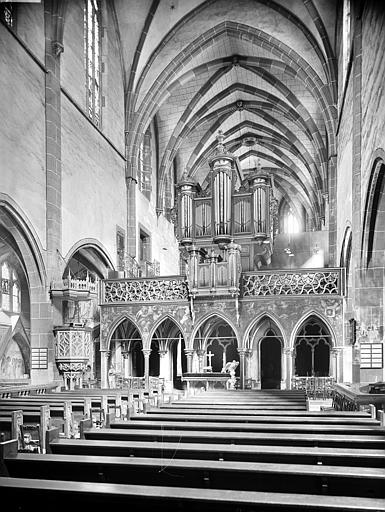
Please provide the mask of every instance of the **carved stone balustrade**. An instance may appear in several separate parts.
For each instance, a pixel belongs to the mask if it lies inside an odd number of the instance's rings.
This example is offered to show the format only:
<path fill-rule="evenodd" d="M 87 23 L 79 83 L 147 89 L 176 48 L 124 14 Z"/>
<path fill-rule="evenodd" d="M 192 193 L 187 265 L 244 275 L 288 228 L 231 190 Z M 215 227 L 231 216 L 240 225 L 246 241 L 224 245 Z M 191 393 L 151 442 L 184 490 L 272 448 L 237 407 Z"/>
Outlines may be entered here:
<path fill-rule="evenodd" d="M 344 269 L 340 268 L 326 268 L 324 269 L 298 269 L 291 271 L 280 271 L 260 272 L 244 273 L 242 276 L 242 293 L 243 297 L 248 297 L 280 295 L 343 295 L 344 291 Z"/>
<path fill-rule="evenodd" d="M 79 328 L 61 327 L 55 329 L 56 341 L 56 363 L 59 370 L 63 375 L 66 389 L 74 389 L 75 386 L 81 386 L 82 382 L 83 374 L 85 370 L 91 354 L 91 330 L 86 328 Z"/>
<path fill-rule="evenodd" d="M 69 276 L 61 281 L 55 281 L 51 283 L 51 288 L 50 292 L 52 297 L 57 298 L 61 298 L 79 300 L 84 300 L 93 298 L 97 296 L 98 290 L 98 281 L 92 281 L 89 279 L 75 279 Z"/>
<path fill-rule="evenodd" d="M 133 302 L 151 302 L 174 301 L 184 301 L 188 299 L 188 288 L 185 278 L 181 276 L 168 276 L 170 277 L 158 278 L 127 279 L 105 280 L 102 282 L 101 293 L 101 304 L 115 304 Z"/>

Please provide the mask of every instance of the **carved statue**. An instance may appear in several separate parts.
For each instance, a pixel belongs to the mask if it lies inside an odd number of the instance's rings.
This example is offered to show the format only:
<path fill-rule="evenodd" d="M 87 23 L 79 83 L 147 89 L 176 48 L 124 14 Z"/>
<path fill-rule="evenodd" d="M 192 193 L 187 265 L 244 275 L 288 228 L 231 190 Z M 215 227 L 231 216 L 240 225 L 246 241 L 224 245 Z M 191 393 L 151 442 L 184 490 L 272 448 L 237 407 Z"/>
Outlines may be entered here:
<path fill-rule="evenodd" d="M 239 362 L 235 360 L 232 361 L 229 362 L 228 361 L 222 369 L 222 372 L 226 372 L 230 373 L 230 378 L 227 382 L 226 385 L 227 389 L 235 389 L 236 380 L 235 373 L 237 366 L 238 368 Z"/>
<path fill-rule="evenodd" d="M 254 246 L 254 269 L 258 270 L 263 266 L 269 265 L 271 262 L 271 258 L 272 252 L 269 244 L 265 244 L 259 239 Z"/>

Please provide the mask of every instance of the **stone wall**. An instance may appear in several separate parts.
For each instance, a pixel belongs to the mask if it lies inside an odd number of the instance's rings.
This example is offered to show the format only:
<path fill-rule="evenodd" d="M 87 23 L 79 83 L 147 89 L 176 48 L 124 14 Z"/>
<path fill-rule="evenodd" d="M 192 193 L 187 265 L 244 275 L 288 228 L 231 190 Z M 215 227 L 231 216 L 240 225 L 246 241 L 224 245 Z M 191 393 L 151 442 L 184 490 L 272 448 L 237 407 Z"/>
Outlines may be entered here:
<path fill-rule="evenodd" d="M 0 25 L 0 87 L 1 91 L 0 100 L 0 109 L 2 121 L 0 125 L 1 185 L 0 192 L 10 197 L 24 213 L 25 217 L 32 225 L 41 244 L 45 246 L 46 229 L 45 218 L 45 196 L 46 192 L 45 175 L 45 144 L 44 137 L 45 129 L 44 104 L 45 92 L 44 85 L 45 75 L 44 71 L 6 26 Z M 26 47 L 32 51 L 38 46 L 37 41 L 44 41 L 44 28 L 39 22 L 30 27 L 28 39 L 31 43 L 31 47 Z"/>

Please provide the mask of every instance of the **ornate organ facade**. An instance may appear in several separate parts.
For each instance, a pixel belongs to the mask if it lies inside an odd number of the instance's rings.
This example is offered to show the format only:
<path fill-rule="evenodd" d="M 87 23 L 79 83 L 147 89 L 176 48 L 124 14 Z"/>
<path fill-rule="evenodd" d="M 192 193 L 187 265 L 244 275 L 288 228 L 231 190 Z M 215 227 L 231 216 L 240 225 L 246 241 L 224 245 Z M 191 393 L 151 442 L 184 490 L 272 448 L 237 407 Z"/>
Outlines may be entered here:
<path fill-rule="evenodd" d="M 274 182 L 271 176 L 259 166 L 243 177 L 237 157 L 227 151 L 223 143 L 223 135 L 219 131 L 217 148 L 209 161 L 209 173 L 203 187 L 185 173 L 177 185 L 178 195 L 177 201 L 178 235 L 182 256 L 193 249 L 199 251 L 203 260 L 216 256 L 219 262 L 227 260 L 227 247 L 230 242 L 240 245 L 242 271 L 258 270 L 260 267 L 269 265 L 278 224 L 277 217 L 277 202 L 274 196 Z"/>

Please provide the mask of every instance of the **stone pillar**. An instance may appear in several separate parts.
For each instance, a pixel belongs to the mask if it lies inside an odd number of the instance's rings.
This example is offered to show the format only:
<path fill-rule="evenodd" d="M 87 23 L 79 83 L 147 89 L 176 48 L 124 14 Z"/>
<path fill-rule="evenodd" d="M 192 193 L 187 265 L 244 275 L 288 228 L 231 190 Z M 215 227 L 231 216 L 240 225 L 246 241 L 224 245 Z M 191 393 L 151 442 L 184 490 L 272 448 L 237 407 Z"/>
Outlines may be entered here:
<path fill-rule="evenodd" d="M 204 350 L 197 350 L 199 365 L 199 373 L 202 373 L 203 371 L 203 366 L 205 366 L 204 361 L 204 357 L 206 353 Z"/>
<path fill-rule="evenodd" d="M 130 352 L 128 351 L 122 351 L 123 363 L 123 374 L 124 378 L 128 378 L 129 376 L 129 362 Z"/>
<path fill-rule="evenodd" d="M 192 373 L 192 362 L 194 350 L 192 349 L 185 349 L 184 351 L 186 355 L 187 361 L 187 373 Z"/>
<path fill-rule="evenodd" d="M 108 360 L 110 353 L 110 351 L 106 350 L 101 350 L 101 388 L 108 388 Z"/>
<path fill-rule="evenodd" d="M 246 383 L 247 379 L 251 379 L 250 371 L 250 367 L 252 355 L 252 350 L 250 349 L 245 349 L 245 358 L 246 356 L 245 363 L 245 381 Z"/>
<path fill-rule="evenodd" d="M 337 363 L 338 353 L 338 349 L 333 347 L 330 351 L 330 362 L 329 373 L 338 383 L 338 368 Z"/>
<path fill-rule="evenodd" d="M 169 359 L 167 356 L 170 352 L 167 350 L 159 350 L 160 362 L 160 367 L 159 376 L 160 378 L 164 378 L 166 380 L 164 381 L 169 380 L 170 376 Z"/>
<path fill-rule="evenodd" d="M 145 383 L 145 387 L 148 391 L 149 387 L 149 360 L 151 352 L 151 349 L 142 349 L 142 350 L 144 357 L 144 371 Z"/>
<path fill-rule="evenodd" d="M 292 368 L 292 364 L 293 352 L 290 348 L 285 348 L 283 351 L 284 355 L 283 362 L 283 371 L 282 380 L 286 380 L 286 389 L 291 389 Z"/>
<path fill-rule="evenodd" d="M 245 357 L 246 349 L 244 348 L 238 348 L 238 351 L 240 359 L 240 389 L 244 389 L 245 385 Z"/>

